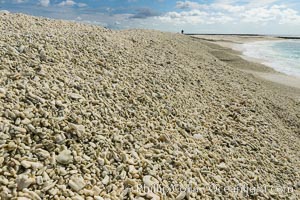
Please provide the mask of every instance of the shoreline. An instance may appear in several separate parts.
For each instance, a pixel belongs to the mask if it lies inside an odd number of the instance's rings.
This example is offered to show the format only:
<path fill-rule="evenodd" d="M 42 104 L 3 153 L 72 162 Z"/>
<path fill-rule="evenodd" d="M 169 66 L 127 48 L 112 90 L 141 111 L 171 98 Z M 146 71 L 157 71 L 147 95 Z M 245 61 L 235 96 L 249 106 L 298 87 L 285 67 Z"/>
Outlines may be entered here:
<path fill-rule="evenodd" d="M 277 84 L 286 86 L 300 90 L 300 78 L 282 73 L 271 67 L 264 64 L 265 61 L 260 59 L 255 58 L 244 55 L 241 45 L 252 42 L 263 41 L 273 41 L 286 40 L 278 37 L 262 36 L 248 36 L 230 35 L 226 36 L 222 35 L 206 35 L 206 37 L 194 37 L 192 38 L 202 39 L 208 43 L 213 44 L 220 46 L 219 50 L 223 50 L 223 53 L 227 54 L 231 54 L 232 58 L 230 59 L 236 59 L 236 62 L 242 62 L 237 58 L 233 57 L 237 56 L 241 59 L 247 61 L 242 63 L 246 66 L 245 67 L 237 66 L 240 70 L 253 75 L 258 78 Z M 227 63 L 231 63 L 222 58 L 222 56 L 212 53 L 214 55 Z M 208 46 L 212 47 L 211 45 Z"/>

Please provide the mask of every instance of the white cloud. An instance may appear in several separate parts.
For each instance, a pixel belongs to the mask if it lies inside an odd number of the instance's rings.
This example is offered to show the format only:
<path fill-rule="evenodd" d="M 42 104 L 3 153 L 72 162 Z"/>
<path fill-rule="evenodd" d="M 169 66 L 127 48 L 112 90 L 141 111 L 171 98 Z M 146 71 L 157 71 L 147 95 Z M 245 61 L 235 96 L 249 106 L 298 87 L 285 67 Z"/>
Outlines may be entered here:
<path fill-rule="evenodd" d="M 292 9 L 286 9 L 281 13 L 282 15 L 282 17 L 280 21 L 278 22 L 281 24 L 290 24 L 299 25 L 300 23 L 300 17 L 297 11 L 296 11 Z"/>
<path fill-rule="evenodd" d="M 27 1 L 25 0 L 13 0 L 14 3 L 25 3 Z"/>
<path fill-rule="evenodd" d="M 227 16 L 222 13 L 214 13 L 213 15 L 210 13 L 197 10 L 190 10 L 192 11 L 174 12 L 170 12 L 166 14 L 157 18 L 161 20 L 161 21 L 170 23 L 181 24 L 194 24 L 192 25 L 201 24 L 211 24 L 222 23 L 220 24 L 227 23 L 233 21 L 233 17 Z"/>
<path fill-rule="evenodd" d="M 84 3 L 77 3 L 77 6 L 80 7 L 86 7 L 88 5 Z"/>
<path fill-rule="evenodd" d="M 245 10 L 246 9 L 245 6 L 237 6 L 226 4 L 212 4 L 212 6 L 211 7 L 215 9 L 218 9 L 223 10 L 229 12 L 235 13 L 236 12 L 241 12 Z"/>
<path fill-rule="evenodd" d="M 50 3 L 50 0 L 39 0 L 39 5 L 40 5 L 44 7 L 48 7 Z"/>
<path fill-rule="evenodd" d="M 242 20 L 240 21 L 245 22 L 258 23 L 262 22 L 266 22 L 276 20 L 276 19 L 281 11 L 277 9 L 276 10 L 272 9 L 269 9 L 261 7 L 262 8 L 255 8 L 248 10 L 244 13 L 241 13 Z"/>
<path fill-rule="evenodd" d="M 175 7 L 184 11 L 173 12 L 169 12 L 157 18 L 163 22 L 181 24 L 190 24 L 194 25 L 199 24 L 224 24 L 228 23 L 237 24 L 245 23 L 264 24 L 270 23 L 277 24 L 300 24 L 300 16 L 297 11 L 288 7 L 284 5 L 275 5 L 273 4 L 279 0 L 244 0 L 242 5 L 240 0 L 219 0 L 214 3 L 208 4 L 200 4 L 196 2 L 188 1 L 178 1 Z"/>
<path fill-rule="evenodd" d="M 181 9 L 200 9 L 204 7 L 206 6 L 204 4 L 200 4 L 196 2 L 186 1 L 185 2 L 181 1 L 177 1 L 176 4 L 176 8 Z"/>
<path fill-rule="evenodd" d="M 246 5 L 248 7 L 265 6 L 273 4 L 279 1 L 280 0 L 219 0 L 215 1 L 216 4 L 220 4 L 235 5 L 243 3 L 243 5 Z"/>
<path fill-rule="evenodd" d="M 248 5 L 247 3 L 248 7 L 250 7 L 265 6 L 267 6 L 275 3 L 279 1 L 277 0 L 248 0 Z"/>
<path fill-rule="evenodd" d="M 67 1 L 63 1 L 57 5 L 61 6 L 72 6 L 76 5 L 76 2 L 75 2 L 71 0 L 65 0 Z"/>
<path fill-rule="evenodd" d="M 77 5 L 75 6 L 81 7 L 79 8 L 85 7 L 88 5 L 84 3 L 78 3 L 72 0 L 66 0 L 64 1 L 63 1 L 57 5 L 62 7 L 66 6 L 70 6 L 69 7 L 73 6 Z"/>
<path fill-rule="evenodd" d="M 187 1 L 183 2 L 184 1 L 180 1 L 176 2 L 176 8 L 180 9 L 191 10 L 224 10 L 229 12 L 233 12 L 242 11 L 245 9 L 245 6 L 233 5 L 219 2 L 221 3 L 218 3 L 218 2 L 211 4 L 200 4 L 196 2 Z"/>
<path fill-rule="evenodd" d="M 241 14 L 242 18 L 242 22 L 258 23 L 265 22 L 263 23 L 270 22 L 276 22 L 279 24 L 300 24 L 300 16 L 296 10 L 289 8 L 285 6 L 275 5 L 268 8 L 264 7 L 255 8 L 248 10 L 244 13 Z"/>
<path fill-rule="evenodd" d="M 208 14 L 209 13 L 202 12 L 198 10 L 192 10 L 192 11 L 174 12 L 170 12 L 166 14 L 163 16 L 158 17 L 158 19 L 163 20 L 161 21 L 171 23 L 178 24 L 183 24 L 188 23 L 192 24 L 203 23 L 205 22 L 204 19 Z"/>

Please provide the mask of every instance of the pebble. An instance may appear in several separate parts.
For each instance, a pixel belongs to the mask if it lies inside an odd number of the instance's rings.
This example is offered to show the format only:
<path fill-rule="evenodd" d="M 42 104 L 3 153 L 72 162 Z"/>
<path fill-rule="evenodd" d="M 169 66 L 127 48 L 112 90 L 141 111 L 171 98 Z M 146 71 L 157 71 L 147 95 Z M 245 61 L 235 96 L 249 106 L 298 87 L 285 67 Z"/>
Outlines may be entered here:
<path fill-rule="evenodd" d="M 86 200 L 81 196 L 75 196 L 71 198 L 73 199 L 71 200 Z"/>
<path fill-rule="evenodd" d="M 21 174 L 20 176 L 19 174 L 16 180 L 17 186 L 18 191 L 19 190 L 23 190 L 24 188 L 28 188 L 29 186 L 35 182 L 36 181 L 32 178 L 28 177 L 28 175 L 25 175 Z"/>
<path fill-rule="evenodd" d="M 73 175 L 70 180 L 68 184 L 71 188 L 73 190 L 76 192 L 77 192 L 83 189 L 84 188 L 86 184 L 83 178 L 79 175 Z"/>
<path fill-rule="evenodd" d="M 158 180 L 153 177 L 149 175 L 143 177 L 143 182 L 146 186 L 150 187 L 155 184 L 158 184 L 160 182 Z"/>
<path fill-rule="evenodd" d="M 228 168 L 228 166 L 224 163 L 219 163 L 221 164 L 217 165 L 218 168 L 223 170 Z"/>
<path fill-rule="evenodd" d="M 36 182 L 38 185 L 42 185 L 43 183 L 43 177 L 41 176 L 37 176 L 36 178 Z"/>
<path fill-rule="evenodd" d="M 41 49 L 40 53 L 39 57 L 40 55 L 40 60 L 43 61 L 47 61 L 47 58 L 46 53 L 43 49 L 42 51 Z"/>
<path fill-rule="evenodd" d="M 57 190 L 50 190 L 56 185 L 57 181 L 49 181 L 45 182 L 45 184 L 43 186 L 43 190 L 42 188 L 43 192 L 47 192 L 47 191 L 51 192 L 55 191 L 54 192 Z"/>
<path fill-rule="evenodd" d="M 108 175 L 106 175 L 104 179 L 102 181 L 103 184 L 106 185 L 109 183 L 110 179 Z"/>
<path fill-rule="evenodd" d="M 61 164 L 66 165 L 71 163 L 72 161 L 73 163 L 73 159 L 72 152 L 69 150 L 63 150 L 63 152 L 62 150 L 56 158 L 56 161 Z"/>
<path fill-rule="evenodd" d="M 19 48 L 19 53 L 24 53 L 26 51 L 26 47 L 23 45 L 22 44 Z"/>
<path fill-rule="evenodd" d="M 59 144 L 62 144 L 65 140 L 66 138 L 64 134 L 62 132 L 61 134 L 57 134 L 55 137 L 55 142 Z"/>
<path fill-rule="evenodd" d="M 82 95 L 74 93 L 70 93 L 72 94 L 69 94 L 70 98 L 75 100 L 84 99 L 84 97 Z"/>
<path fill-rule="evenodd" d="M 41 198 L 36 192 L 30 191 L 30 190 L 26 188 L 27 189 L 24 189 L 21 191 L 27 194 L 28 194 L 29 197 L 33 200 L 41 200 Z"/>
<path fill-rule="evenodd" d="M 4 157 L 2 156 L 0 156 L 0 165 L 2 165 L 4 161 Z"/>
<path fill-rule="evenodd" d="M 97 186 L 93 186 L 93 188 L 92 188 L 94 196 L 98 196 L 101 192 L 101 189 Z"/>
<path fill-rule="evenodd" d="M 36 153 L 39 157 L 41 159 L 46 159 L 50 158 L 50 153 L 47 151 L 43 149 L 38 149 L 37 148 Z"/>
<path fill-rule="evenodd" d="M 32 161 L 23 160 L 22 162 L 21 160 L 21 165 L 25 168 L 31 168 L 35 170 L 37 169 L 41 169 L 43 166 L 43 164 L 38 162 L 30 162 Z"/>
<path fill-rule="evenodd" d="M 194 133 L 193 138 L 197 140 L 203 139 L 203 135 L 199 134 L 195 134 Z"/>
<path fill-rule="evenodd" d="M 23 134 L 27 132 L 28 131 L 24 128 L 20 127 L 13 127 L 14 130 L 18 133 L 22 133 Z"/>
<path fill-rule="evenodd" d="M 23 197 L 17 197 L 17 200 L 33 200 L 31 198 Z"/>
<path fill-rule="evenodd" d="M 19 54 L 19 53 L 15 48 L 11 46 L 7 46 L 7 53 L 13 56 L 18 56 Z"/>
<path fill-rule="evenodd" d="M 85 132 L 85 127 L 82 125 L 78 125 L 70 123 L 69 122 L 69 126 L 72 132 L 73 131 L 78 135 L 76 136 L 80 137 L 84 136 Z"/>
<path fill-rule="evenodd" d="M 186 196 L 186 192 L 181 192 L 176 198 L 175 200 L 183 200 Z"/>
<path fill-rule="evenodd" d="M 146 197 L 152 200 L 160 200 L 161 198 L 156 194 L 150 191 L 150 193 L 149 191 L 146 195 Z"/>
<path fill-rule="evenodd" d="M 6 94 L 6 89 L 1 87 L 0 88 L 0 97 L 4 97 Z"/>

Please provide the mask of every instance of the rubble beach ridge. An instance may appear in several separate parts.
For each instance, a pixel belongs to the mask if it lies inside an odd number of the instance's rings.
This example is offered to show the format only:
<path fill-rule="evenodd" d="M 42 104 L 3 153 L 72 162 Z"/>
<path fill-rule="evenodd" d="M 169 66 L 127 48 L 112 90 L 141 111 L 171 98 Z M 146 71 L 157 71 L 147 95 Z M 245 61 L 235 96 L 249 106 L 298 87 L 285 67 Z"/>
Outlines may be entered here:
<path fill-rule="evenodd" d="M 199 40 L 178 34 L 147 30 L 135 30 L 113 31 L 98 26 L 34 17 L 21 14 L 0 13 L 0 195 L 0 199 L 36 200 L 41 199 L 81 200 L 86 199 L 155 199 L 243 199 L 247 198 L 260 199 L 299 199 L 300 148 L 299 139 L 300 127 L 299 100 L 287 97 L 272 90 L 261 81 L 219 60 L 210 53 L 211 49 Z M 291 189 L 287 191 L 266 190 L 265 192 L 255 191 L 250 194 L 243 192 L 208 190 L 211 185 L 221 188 L 245 185 L 250 188 L 266 187 L 271 188 L 280 187 Z M 133 190 L 142 186 L 150 187 L 154 185 L 167 188 L 173 185 L 184 187 L 190 186 L 199 189 L 191 192 L 175 190 L 166 192 Z"/>

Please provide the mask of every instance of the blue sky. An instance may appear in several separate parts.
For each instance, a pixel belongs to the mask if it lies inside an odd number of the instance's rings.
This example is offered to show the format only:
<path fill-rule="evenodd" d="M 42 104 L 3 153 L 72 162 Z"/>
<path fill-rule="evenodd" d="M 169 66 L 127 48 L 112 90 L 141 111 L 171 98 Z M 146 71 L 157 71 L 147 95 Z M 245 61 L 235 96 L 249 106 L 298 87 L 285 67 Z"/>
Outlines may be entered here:
<path fill-rule="evenodd" d="M 19 12 L 33 15 L 59 19 L 64 19 L 96 24 L 115 29 L 142 28 L 176 32 L 182 29 L 186 32 L 201 33 L 250 33 L 271 34 L 300 35 L 300 0 L 196 0 L 187 1 L 159 0 L 0 0 L 0 10 L 7 10 L 11 12 Z"/>

